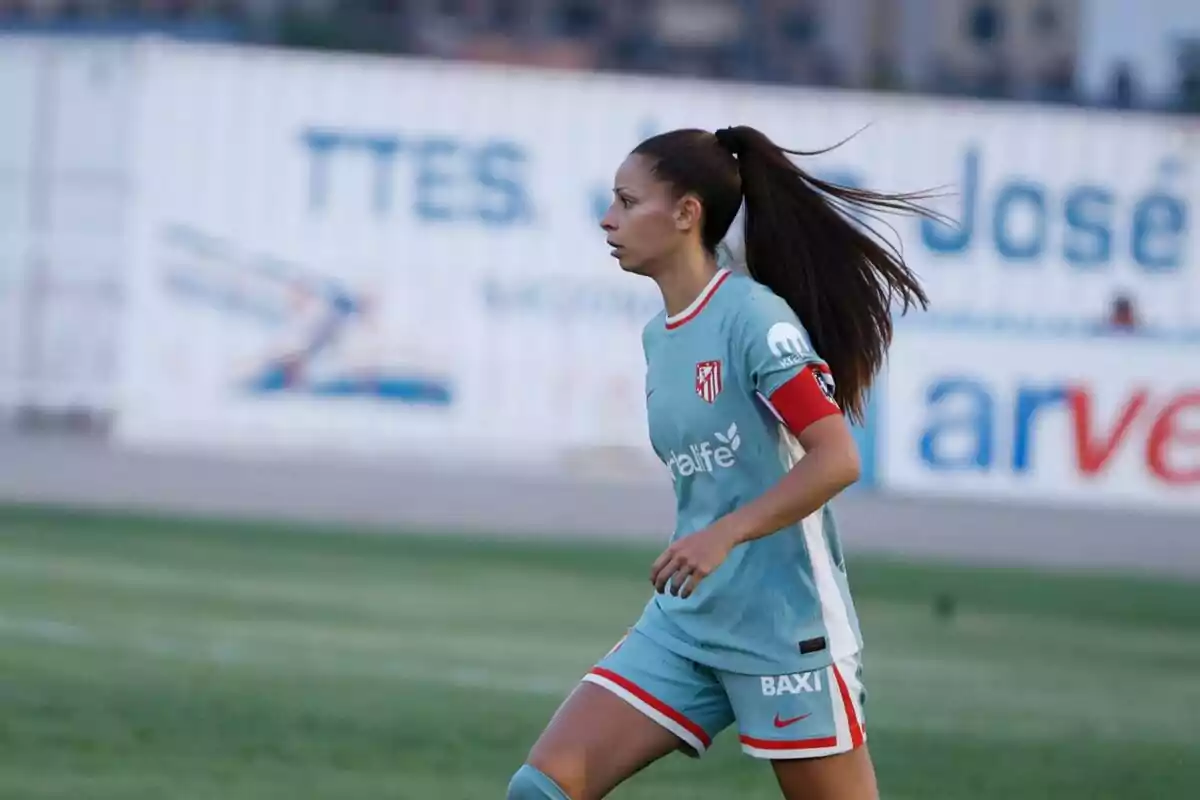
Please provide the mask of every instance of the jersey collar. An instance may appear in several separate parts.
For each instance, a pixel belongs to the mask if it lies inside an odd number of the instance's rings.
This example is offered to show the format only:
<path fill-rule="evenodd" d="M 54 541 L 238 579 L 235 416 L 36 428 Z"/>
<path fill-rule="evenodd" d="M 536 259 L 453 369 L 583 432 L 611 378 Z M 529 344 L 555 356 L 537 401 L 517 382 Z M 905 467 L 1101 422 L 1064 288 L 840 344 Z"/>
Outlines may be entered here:
<path fill-rule="evenodd" d="M 718 288 L 731 273 L 727 267 L 718 270 L 706 286 L 687 308 L 675 315 L 666 317 L 665 326 L 669 331 L 681 326 L 695 317 L 701 312 Z"/>

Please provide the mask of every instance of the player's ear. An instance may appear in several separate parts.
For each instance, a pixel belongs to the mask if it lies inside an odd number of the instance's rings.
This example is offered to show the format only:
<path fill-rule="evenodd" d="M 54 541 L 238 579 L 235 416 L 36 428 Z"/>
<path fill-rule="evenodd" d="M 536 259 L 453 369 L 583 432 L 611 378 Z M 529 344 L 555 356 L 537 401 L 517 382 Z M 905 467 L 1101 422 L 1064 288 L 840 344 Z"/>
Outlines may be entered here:
<path fill-rule="evenodd" d="M 674 215 L 677 231 L 686 232 L 698 227 L 701 221 L 702 207 L 698 197 L 693 194 L 689 193 L 684 195 L 677 201 Z"/>

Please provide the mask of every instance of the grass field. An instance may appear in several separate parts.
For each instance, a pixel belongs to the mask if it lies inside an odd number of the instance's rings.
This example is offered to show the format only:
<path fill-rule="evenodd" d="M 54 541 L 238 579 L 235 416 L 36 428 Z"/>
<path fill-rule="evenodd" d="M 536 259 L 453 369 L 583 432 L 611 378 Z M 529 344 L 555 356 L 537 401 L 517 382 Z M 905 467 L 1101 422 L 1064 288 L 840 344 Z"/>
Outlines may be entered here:
<path fill-rule="evenodd" d="M 84 515 L 12 508 L 0 512 L 0 796 L 6 800 L 208 800 L 431 798 L 437 800 L 501 798 L 509 776 L 562 696 L 633 620 L 647 596 L 651 548 L 382 536 L 324 529 L 291 536 L 284 528 Z M 885 799 L 990 800 L 1196 797 L 1200 779 L 1200 584 L 897 564 L 852 558 L 851 574 L 867 637 L 868 731 Z M 777 795 L 768 768 L 742 756 L 728 730 L 706 759 L 667 758 L 620 788 L 615 798 L 773 798 Z M 958 600 L 953 619 L 932 614 L 932 599 L 942 593 Z"/>

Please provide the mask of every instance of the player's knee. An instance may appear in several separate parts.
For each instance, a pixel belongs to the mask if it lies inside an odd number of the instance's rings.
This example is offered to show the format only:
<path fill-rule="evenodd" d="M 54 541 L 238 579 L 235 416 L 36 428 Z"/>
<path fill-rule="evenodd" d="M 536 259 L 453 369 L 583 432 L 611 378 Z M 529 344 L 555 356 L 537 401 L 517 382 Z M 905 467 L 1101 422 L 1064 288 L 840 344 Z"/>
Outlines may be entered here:
<path fill-rule="evenodd" d="M 506 796 L 506 800 L 572 800 L 554 780 L 533 766 L 525 763 L 511 778 Z"/>

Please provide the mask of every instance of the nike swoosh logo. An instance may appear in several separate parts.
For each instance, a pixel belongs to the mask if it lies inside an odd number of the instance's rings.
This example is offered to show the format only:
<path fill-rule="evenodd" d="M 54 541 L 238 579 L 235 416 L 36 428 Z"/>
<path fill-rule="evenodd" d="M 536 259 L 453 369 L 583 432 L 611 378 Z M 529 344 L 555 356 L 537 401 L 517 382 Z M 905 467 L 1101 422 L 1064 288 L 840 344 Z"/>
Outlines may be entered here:
<path fill-rule="evenodd" d="M 782 728 L 787 727 L 812 715 L 811 712 L 796 717 L 787 719 L 785 720 L 780 718 L 777 713 L 774 719 L 774 724 L 776 728 Z"/>

